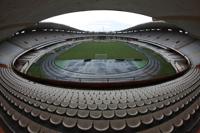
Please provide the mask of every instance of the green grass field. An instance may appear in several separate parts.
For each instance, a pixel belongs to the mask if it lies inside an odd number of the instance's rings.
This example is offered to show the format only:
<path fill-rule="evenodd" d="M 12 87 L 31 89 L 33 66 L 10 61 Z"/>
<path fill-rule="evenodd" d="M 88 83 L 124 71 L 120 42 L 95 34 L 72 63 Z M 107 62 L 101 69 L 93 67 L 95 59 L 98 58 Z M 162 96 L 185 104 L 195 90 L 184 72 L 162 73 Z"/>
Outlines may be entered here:
<path fill-rule="evenodd" d="M 123 42 L 111 41 L 107 42 L 103 42 L 99 41 L 100 42 L 91 41 L 89 42 L 82 42 L 81 44 L 74 46 L 76 47 L 71 48 L 60 54 L 57 58 L 57 60 L 62 60 L 81 59 L 96 59 L 96 56 L 99 55 L 106 55 L 106 59 L 140 59 L 145 60 L 147 59 L 144 54 L 140 52 L 133 48 L 129 47 L 127 43 Z"/>

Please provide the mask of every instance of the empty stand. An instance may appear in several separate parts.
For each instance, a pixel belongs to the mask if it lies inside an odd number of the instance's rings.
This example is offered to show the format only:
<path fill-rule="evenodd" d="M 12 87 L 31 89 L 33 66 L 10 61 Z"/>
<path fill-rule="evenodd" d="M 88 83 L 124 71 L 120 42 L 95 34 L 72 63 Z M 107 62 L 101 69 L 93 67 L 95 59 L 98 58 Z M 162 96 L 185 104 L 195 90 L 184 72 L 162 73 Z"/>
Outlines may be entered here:
<path fill-rule="evenodd" d="M 139 88 L 114 91 L 108 91 L 104 90 L 100 91 L 75 90 L 58 88 L 41 85 L 37 85 L 33 86 L 34 83 L 30 82 L 15 75 L 11 69 L 1 68 L 1 95 L 2 101 L 1 103 L 4 109 L 13 121 L 17 121 L 22 128 L 26 128 L 30 132 L 38 132 L 46 128 L 47 131 L 52 130 L 57 130 L 61 132 L 66 128 L 69 129 L 90 131 L 94 130 L 101 131 L 111 131 L 126 130 L 131 132 L 132 130 L 149 132 L 153 130 L 160 132 L 169 132 L 177 130 L 190 120 L 199 110 L 199 78 L 200 70 L 194 68 L 189 71 L 186 75 L 173 81 L 151 87 Z M 45 125 L 41 124 L 45 121 Z M 153 128 L 148 128 L 152 126 L 153 124 Z"/>
<path fill-rule="evenodd" d="M 99 35 L 82 34 L 84 35 L 46 32 L 39 32 L 29 33 L 17 36 L 8 41 L 4 42 L 7 45 L 0 45 L 1 60 L 0 65 L 0 116 L 11 132 L 49 133 L 68 132 L 127 132 L 156 133 L 183 132 L 190 133 L 199 121 L 200 115 L 200 77 L 199 60 L 195 53 L 191 53 L 195 48 L 199 50 L 198 43 L 192 38 L 188 36 L 176 33 L 160 32 L 146 32 L 117 35 L 107 35 L 109 36 L 137 38 L 146 41 L 150 43 L 154 43 L 178 50 L 189 58 L 193 58 L 191 62 L 191 68 L 183 75 L 173 80 L 158 84 L 145 87 L 131 87 L 127 89 L 118 89 L 106 90 L 106 88 L 93 89 L 63 88 L 40 84 L 21 77 L 14 72 L 12 68 L 12 62 L 16 56 L 28 49 L 39 47 L 50 44 L 54 44 L 53 40 L 62 40 L 79 37 L 84 37 L 97 36 Z M 181 60 L 179 57 L 166 53 L 170 59 Z M 53 73 L 59 74 L 53 67 L 46 68 Z M 151 70 L 155 69 L 152 64 Z M 29 56 L 31 60 L 33 56 Z M 178 67 L 182 65 L 180 63 Z"/>

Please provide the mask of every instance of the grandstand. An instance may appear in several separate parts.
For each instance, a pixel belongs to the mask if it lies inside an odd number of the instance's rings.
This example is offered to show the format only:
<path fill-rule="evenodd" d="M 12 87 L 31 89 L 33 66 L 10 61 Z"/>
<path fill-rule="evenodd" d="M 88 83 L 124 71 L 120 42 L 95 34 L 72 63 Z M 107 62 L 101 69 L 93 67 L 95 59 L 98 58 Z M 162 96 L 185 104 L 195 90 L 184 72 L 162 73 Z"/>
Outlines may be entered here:
<path fill-rule="evenodd" d="M 118 33 L 110 35 L 81 33 L 83 34 L 49 31 L 26 31 L 27 34 L 18 35 L 5 42 L 9 45 L 0 45 L 4 53 L 11 51 L 4 46 L 13 46 L 12 55 L 8 56 L 4 54 L 1 57 L 2 64 L 9 67 L 1 67 L 1 115 L 3 122 L 10 123 L 6 125 L 10 131 L 31 132 L 63 132 L 66 130 L 72 132 L 100 132 L 104 131 L 109 132 L 121 131 L 132 132 L 189 132 L 194 130 L 199 117 L 199 73 L 199 68 L 195 66 L 199 64 L 199 60 L 190 60 L 190 58 L 195 58 L 197 54 L 188 54 L 192 48 L 184 48 L 189 46 L 193 47 L 198 44 L 195 39 L 184 34 L 175 31 L 171 37 L 170 32 L 160 30 L 159 32 L 152 31 L 154 36 L 158 36 L 162 33 L 162 38 L 153 41 L 145 37 L 151 35 L 151 31 L 147 32 L 132 33 L 126 34 Z M 149 79 L 150 85 L 143 77 L 143 81 L 130 79 L 123 77 L 119 80 L 113 79 L 108 83 L 101 80 L 96 83 L 93 77 L 84 84 L 84 80 L 80 81 L 74 81 L 65 82 L 49 79 L 44 79 L 27 76 L 25 70 L 47 53 L 54 55 L 51 51 L 64 50 L 62 47 L 69 49 L 83 41 L 86 42 L 97 38 L 99 36 L 106 36 L 113 40 L 117 39 L 126 42 L 130 42 L 136 45 L 162 53 L 163 57 L 177 67 L 176 76 L 170 76 L 156 81 Z M 62 77 L 64 72 L 58 70 L 51 63 L 46 68 L 50 69 L 51 73 L 56 74 L 52 77 Z M 143 74 L 140 73 L 148 70 L 148 72 L 156 70 L 158 66 L 153 65 L 142 68 L 147 70 L 138 69 L 138 76 Z M 181 45 L 174 46 L 172 41 L 164 39 L 169 38 L 175 41 L 176 35 Z M 71 85 L 77 89 L 65 87 L 66 83 Z M 23 46 L 20 42 L 27 42 L 28 45 Z M 52 42 L 55 38 L 62 41 L 58 42 Z M 164 41 L 166 43 L 170 41 L 169 45 L 163 45 Z M 125 90 L 122 85 L 119 89 L 119 84 L 126 86 Z M 47 39 L 43 41 L 43 33 Z M 191 42 L 190 46 L 184 44 Z M 90 86 L 90 89 L 83 89 Z M 181 36 L 184 38 L 182 43 Z M 186 35 L 188 40 L 184 39 Z M 109 89 L 102 89 L 107 87 Z"/>
<path fill-rule="evenodd" d="M 0 36 L 0 132 L 7 133 L 11 132 L 16 133 L 62 133 L 66 132 L 75 133 L 95 133 L 104 132 L 113 133 L 117 132 L 130 133 L 138 132 L 141 133 L 198 133 L 200 129 L 200 68 L 199 13 L 199 3 L 194 1 L 162 1 L 164 6 L 160 6 L 156 0 L 154 0 L 150 3 L 139 1 L 125 1 L 120 0 L 116 2 L 110 0 L 94 1 L 90 1 L 91 6 L 79 0 L 75 1 L 62 1 L 56 2 L 48 1 L 35 2 L 31 4 L 24 0 L 17 2 L 7 0 L 0 4 L 1 15 Z M 165 20 L 166 22 L 160 21 L 156 21 L 128 28 L 124 30 L 106 33 L 102 32 L 98 33 L 79 30 L 68 26 L 51 23 L 40 23 L 39 21 L 50 16 L 67 12 L 95 9 L 99 9 L 101 7 L 108 9 L 123 10 L 145 14 L 153 16 L 153 20 Z M 133 56 L 131 63 L 129 57 L 118 58 L 116 52 L 114 57 L 110 58 L 109 52 L 95 52 L 93 55 L 86 58 L 76 58 L 75 63 L 72 57 L 67 59 L 67 63 L 61 63 L 61 57 L 63 53 L 67 55 L 69 51 L 84 44 L 88 44 L 88 42 L 105 43 L 116 42 L 126 44 L 126 46 L 140 56 Z M 109 67 L 100 67 L 104 65 Z"/>

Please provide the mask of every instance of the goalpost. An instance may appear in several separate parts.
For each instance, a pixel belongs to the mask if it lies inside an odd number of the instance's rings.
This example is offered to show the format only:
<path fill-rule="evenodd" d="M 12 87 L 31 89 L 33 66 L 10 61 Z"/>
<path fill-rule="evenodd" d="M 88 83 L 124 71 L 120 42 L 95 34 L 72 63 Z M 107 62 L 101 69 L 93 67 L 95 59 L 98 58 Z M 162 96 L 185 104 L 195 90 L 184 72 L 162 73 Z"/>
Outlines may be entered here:
<path fill-rule="evenodd" d="M 107 59 L 107 54 L 95 54 L 95 59 Z"/>

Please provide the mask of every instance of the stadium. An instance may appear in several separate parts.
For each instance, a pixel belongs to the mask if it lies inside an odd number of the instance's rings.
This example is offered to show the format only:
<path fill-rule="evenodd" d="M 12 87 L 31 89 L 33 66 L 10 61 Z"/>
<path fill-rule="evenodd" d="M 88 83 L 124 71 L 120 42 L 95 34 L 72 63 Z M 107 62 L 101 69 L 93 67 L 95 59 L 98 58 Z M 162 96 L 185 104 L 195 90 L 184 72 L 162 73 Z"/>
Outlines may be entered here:
<path fill-rule="evenodd" d="M 173 132 L 178 133 L 199 133 L 200 129 L 200 52 L 199 30 L 200 15 L 197 1 L 161 1 L 154 0 L 148 4 L 144 1 L 138 1 L 120 0 L 117 2 L 111 0 L 93 1 L 86 0 L 85 2 L 79 0 L 75 1 L 30 1 L 23 0 L 19 2 L 7 0 L 1 2 L 0 7 L 0 23 L 0 121 L 0 133 L 28 133 L 62 133 L 66 132 L 75 133 L 80 133 L 84 132 L 93 133 L 105 132 L 112 133 L 116 132 L 131 133 L 137 132 L 144 133 L 169 133 Z M 57 15 L 78 11 L 91 10 L 103 10 L 101 9 L 135 12 L 153 17 L 153 22 L 145 23 L 122 30 L 109 32 L 93 32 L 81 30 L 73 27 L 55 23 L 41 22 L 41 20 Z"/>

